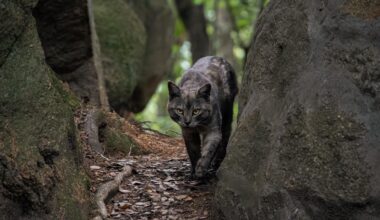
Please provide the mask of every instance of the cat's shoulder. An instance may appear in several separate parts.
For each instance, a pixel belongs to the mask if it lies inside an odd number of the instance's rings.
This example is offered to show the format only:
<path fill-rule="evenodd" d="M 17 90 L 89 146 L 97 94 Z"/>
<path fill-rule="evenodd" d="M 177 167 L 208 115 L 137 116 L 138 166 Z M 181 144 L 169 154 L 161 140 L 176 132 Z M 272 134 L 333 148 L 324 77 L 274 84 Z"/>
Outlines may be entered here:
<path fill-rule="evenodd" d="M 207 56 L 201 58 L 195 62 L 192 68 L 197 69 L 203 69 L 211 67 L 209 66 L 214 66 L 219 67 L 219 68 L 228 70 L 232 69 L 232 67 L 227 60 L 221 57 L 215 56 Z"/>
<path fill-rule="evenodd" d="M 235 72 L 231 64 L 225 59 L 221 57 L 215 56 L 207 56 L 198 60 L 194 65 L 194 69 L 197 69 L 204 73 L 204 74 L 220 87 L 223 88 L 225 94 L 228 94 L 234 96 L 238 93 L 237 82 Z"/>

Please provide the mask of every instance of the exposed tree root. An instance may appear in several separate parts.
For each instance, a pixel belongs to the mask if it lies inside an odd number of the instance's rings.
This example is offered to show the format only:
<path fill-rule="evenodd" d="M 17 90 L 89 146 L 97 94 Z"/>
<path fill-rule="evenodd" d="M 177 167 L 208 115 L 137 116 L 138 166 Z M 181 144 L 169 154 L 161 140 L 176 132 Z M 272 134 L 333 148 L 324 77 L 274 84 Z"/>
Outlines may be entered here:
<path fill-rule="evenodd" d="M 171 137 L 160 133 L 156 131 L 144 128 L 141 124 L 133 120 L 129 120 L 124 123 L 123 128 L 124 133 L 128 135 L 137 145 L 148 152 L 169 156 L 175 157 L 179 154 L 185 153 L 185 148 L 184 143 L 182 138 L 176 137 Z"/>
<path fill-rule="evenodd" d="M 126 177 L 127 177 L 131 175 L 133 170 L 131 166 L 127 165 L 123 167 L 123 169 L 114 179 L 114 180 L 108 182 L 100 186 L 98 189 L 95 197 L 97 206 L 98 206 L 98 210 L 100 214 L 100 216 L 96 216 L 93 220 L 106 219 L 108 215 L 108 214 L 105 203 L 117 193 L 120 185 L 125 176 Z"/>
<path fill-rule="evenodd" d="M 86 117 L 85 124 L 85 131 L 87 135 L 88 139 L 88 143 L 94 151 L 101 154 L 104 153 L 103 150 L 101 143 L 99 141 L 99 134 L 98 130 L 99 126 L 99 120 L 98 120 L 100 112 L 99 110 L 94 108 L 95 109 L 92 109 L 88 110 Z"/>
<path fill-rule="evenodd" d="M 97 76 L 98 78 L 98 85 L 99 93 L 100 105 L 101 109 L 102 109 L 106 111 L 110 111 L 110 107 L 107 94 L 106 91 L 104 75 L 103 67 L 101 59 L 101 52 L 100 45 L 95 25 L 95 20 L 93 12 L 93 5 L 92 0 L 87 0 L 88 8 L 88 12 L 90 24 L 91 34 L 91 39 L 93 48 L 93 58 Z"/>

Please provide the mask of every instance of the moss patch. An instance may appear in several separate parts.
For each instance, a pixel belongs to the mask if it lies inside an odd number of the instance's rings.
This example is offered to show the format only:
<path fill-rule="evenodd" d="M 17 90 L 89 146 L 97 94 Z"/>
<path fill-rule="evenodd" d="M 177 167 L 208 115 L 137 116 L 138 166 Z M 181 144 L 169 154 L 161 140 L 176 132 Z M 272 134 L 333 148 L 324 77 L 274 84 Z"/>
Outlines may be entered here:
<path fill-rule="evenodd" d="M 351 1 L 347 1 L 343 8 L 345 12 L 346 12 L 354 16 L 364 19 L 375 19 L 379 17 L 380 15 L 380 1 L 376 0 L 349 0 Z"/>
<path fill-rule="evenodd" d="M 6 197 L 19 205 L 25 216 L 29 215 L 52 219 L 87 219 L 87 196 L 75 197 L 73 192 L 81 191 L 83 195 L 87 195 L 86 182 L 85 177 L 78 163 L 81 157 L 79 147 L 76 141 L 76 131 L 73 119 L 73 109 L 78 101 L 65 91 L 60 81 L 56 79 L 54 74 L 45 62 L 44 55 L 41 47 L 33 18 L 31 14 L 20 36 L 9 49 L 10 52 L 0 69 L 0 166 L 0 189 Z M 4 209 L 12 210 L 16 207 L 1 207 L 0 216 Z M 71 213 L 77 213 L 70 217 Z"/>
<path fill-rule="evenodd" d="M 145 152 L 142 148 L 132 141 L 132 140 L 124 131 L 125 119 L 119 116 L 115 113 L 104 113 L 99 115 L 99 121 L 102 122 L 99 132 L 100 132 L 100 137 L 101 141 L 105 147 L 106 151 L 111 153 L 116 152 L 122 152 L 126 154 L 134 154 L 132 155 L 144 154 Z"/>
<path fill-rule="evenodd" d="M 145 49 L 146 37 L 145 29 L 143 24 L 131 8 L 122 0 L 107 1 L 99 0 L 94 0 L 93 4 L 96 29 L 99 38 L 101 54 L 105 75 L 107 91 L 110 103 L 113 108 L 118 110 L 126 106 L 129 99 L 137 83 L 138 75 L 141 71 Z"/>
<path fill-rule="evenodd" d="M 111 151 L 112 152 L 117 151 L 121 151 L 127 154 L 131 153 L 132 154 L 140 154 L 142 153 L 139 147 L 134 143 L 131 140 L 127 135 L 113 128 L 106 128 L 104 132 L 104 142 L 107 151 Z"/>

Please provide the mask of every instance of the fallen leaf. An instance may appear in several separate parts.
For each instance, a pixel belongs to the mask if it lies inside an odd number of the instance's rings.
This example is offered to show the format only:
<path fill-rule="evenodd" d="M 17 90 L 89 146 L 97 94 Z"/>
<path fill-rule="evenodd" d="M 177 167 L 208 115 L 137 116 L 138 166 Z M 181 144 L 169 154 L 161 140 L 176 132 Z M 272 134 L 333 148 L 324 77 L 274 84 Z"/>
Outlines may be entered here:
<path fill-rule="evenodd" d="M 135 185 L 143 185 L 143 183 L 139 181 L 132 181 L 132 183 L 130 184 Z"/>
<path fill-rule="evenodd" d="M 168 201 L 162 202 L 162 205 L 165 206 L 169 206 L 170 204 L 170 202 Z"/>
<path fill-rule="evenodd" d="M 167 182 L 175 180 L 170 176 L 167 176 L 169 177 L 165 178 L 164 182 Z"/>
<path fill-rule="evenodd" d="M 150 206 L 150 202 L 138 202 L 134 204 L 138 206 L 143 206 L 147 207 Z"/>
<path fill-rule="evenodd" d="M 189 196 L 185 198 L 184 201 L 192 201 L 192 197 Z"/>
<path fill-rule="evenodd" d="M 118 208 L 125 210 L 125 209 L 129 209 L 130 207 L 130 205 L 128 204 L 124 204 L 122 205 Z"/>
<path fill-rule="evenodd" d="M 185 195 L 179 195 L 175 197 L 177 200 L 183 200 L 187 198 L 189 196 Z"/>
<path fill-rule="evenodd" d="M 157 202 L 161 200 L 161 195 L 157 193 L 151 193 L 149 196 L 152 200 L 153 201 Z"/>
<path fill-rule="evenodd" d="M 131 193 L 131 191 L 126 189 L 124 189 L 120 187 L 119 188 L 119 192 L 124 193 Z"/>
<path fill-rule="evenodd" d="M 170 215 L 169 214 L 168 219 L 173 220 L 177 220 L 178 218 L 178 216 Z"/>
<path fill-rule="evenodd" d="M 97 170 L 101 169 L 101 167 L 96 165 L 94 165 L 90 166 L 90 169 L 93 170 Z"/>
<path fill-rule="evenodd" d="M 177 187 L 178 186 L 173 183 L 169 182 L 164 182 L 162 183 L 169 187 L 175 190 L 179 190 L 179 188 Z"/>

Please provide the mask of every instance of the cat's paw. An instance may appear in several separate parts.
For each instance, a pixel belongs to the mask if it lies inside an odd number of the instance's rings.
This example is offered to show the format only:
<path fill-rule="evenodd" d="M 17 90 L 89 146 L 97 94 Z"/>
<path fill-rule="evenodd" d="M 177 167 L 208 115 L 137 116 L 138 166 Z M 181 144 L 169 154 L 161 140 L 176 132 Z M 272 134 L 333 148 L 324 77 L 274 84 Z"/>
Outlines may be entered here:
<path fill-rule="evenodd" d="M 192 181 L 192 180 L 196 180 L 195 171 L 195 169 L 192 169 L 190 175 L 188 175 L 186 179 Z"/>
<path fill-rule="evenodd" d="M 197 165 L 195 169 L 195 173 L 194 173 L 196 178 L 199 179 L 205 178 L 207 174 L 207 169 L 204 167 L 208 167 L 203 165 L 205 164 L 202 163 L 202 161 L 198 161 Z"/>
<path fill-rule="evenodd" d="M 196 179 L 201 179 L 205 178 L 206 174 L 206 171 L 204 169 L 200 168 L 198 168 L 197 170 L 196 168 L 195 174 L 196 175 L 194 175 Z"/>

